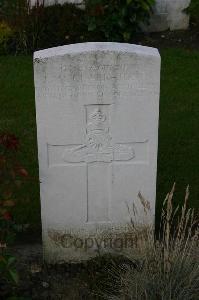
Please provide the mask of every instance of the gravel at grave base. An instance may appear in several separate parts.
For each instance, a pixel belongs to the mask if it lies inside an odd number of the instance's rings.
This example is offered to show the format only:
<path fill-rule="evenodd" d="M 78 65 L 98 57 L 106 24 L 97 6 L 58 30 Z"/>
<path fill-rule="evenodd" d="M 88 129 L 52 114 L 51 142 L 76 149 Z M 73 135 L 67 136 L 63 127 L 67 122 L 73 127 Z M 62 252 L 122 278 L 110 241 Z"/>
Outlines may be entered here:
<path fill-rule="evenodd" d="M 172 31 L 168 30 L 164 32 L 149 33 L 145 34 L 141 37 L 138 37 L 137 43 L 140 44 L 147 46 L 155 47 L 159 49 L 170 48 L 184 48 L 190 50 L 198 50 L 199 48 L 199 29 L 195 26 L 189 26 L 191 27 L 187 30 L 182 30 Z"/>
<path fill-rule="evenodd" d="M 131 268 L 137 267 L 129 260 L 121 255 L 112 255 L 96 256 L 96 258 L 77 264 L 69 264 L 48 265 L 43 262 L 42 253 L 42 244 L 24 244 L 20 245 L 16 245 L 9 249 L 11 254 L 15 255 L 17 262 L 17 269 L 20 279 L 18 286 L 13 286 L 0 282 L 0 300 L 6 300 L 12 296 L 19 297 L 19 299 L 28 300 L 100 300 L 103 298 L 99 296 L 103 291 L 105 282 L 109 282 L 110 285 L 115 287 L 115 291 L 119 291 L 119 287 L 115 281 L 115 278 L 110 277 L 111 273 L 111 270 L 115 270 L 116 265 L 122 267 L 126 266 Z"/>
<path fill-rule="evenodd" d="M 75 267 L 68 264 L 54 266 L 43 263 L 42 252 L 42 244 L 30 244 L 22 245 L 16 245 L 8 250 L 15 258 L 16 256 L 17 263 L 16 265 L 20 280 L 18 286 L 12 287 L 6 283 L 0 284 L 0 299 L 3 300 L 14 295 L 29 300 L 76 300 L 86 299 L 91 300 L 95 299 L 91 293 L 86 283 L 79 278 L 80 271 L 79 266 Z"/>

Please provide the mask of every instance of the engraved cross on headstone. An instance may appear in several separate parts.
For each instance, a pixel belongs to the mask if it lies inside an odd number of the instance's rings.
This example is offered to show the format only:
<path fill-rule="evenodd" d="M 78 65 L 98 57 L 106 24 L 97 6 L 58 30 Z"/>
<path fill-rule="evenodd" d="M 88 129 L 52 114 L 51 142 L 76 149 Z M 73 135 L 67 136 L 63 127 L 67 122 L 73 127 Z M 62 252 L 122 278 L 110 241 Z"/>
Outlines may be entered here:
<path fill-rule="evenodd" d="M 110 104 L 94 104 L 85 106 L 86 112 L 85 144 L 73 145 L 65 145 L 62 152 L 61 151 L 62 159 L 61 157 L 62 164 L 67 163 L 86 163 L 87 173 L 87 222 L 111 222 L 109 213 L 110 209 L 112 189 L 112 162 L 123 162 L 132 161 L 136 156 L 134 148 L 136 143 L 128 142 L 130 143 L 113 143 L 110 126 Z M 52 147 L 59 147 L 57 144 Z M 141 144 L 146 144 L 142 142 Z"/>

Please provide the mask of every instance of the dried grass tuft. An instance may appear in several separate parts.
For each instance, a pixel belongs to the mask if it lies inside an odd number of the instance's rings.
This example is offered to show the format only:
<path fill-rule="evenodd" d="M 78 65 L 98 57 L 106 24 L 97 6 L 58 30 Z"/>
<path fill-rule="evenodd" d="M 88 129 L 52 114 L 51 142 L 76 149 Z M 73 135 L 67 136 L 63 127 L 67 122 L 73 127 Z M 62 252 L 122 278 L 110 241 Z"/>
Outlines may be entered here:
<path fill-rule="evenodd" d="M 186 189 L 184 203 L 180 210 L 180 207 L 174 208 L 173 201 L 173 197 L 175 190 L 175 183 L 171 190 L 167 195 L 163 204 L 161 219 L 161 225 L 159 235 L 155 237 L 155 231 L 153 226 L 147 226 L 141 230 L 136 229 L 135 225 L 132 221 L 132 229 L 137 236 L 139 241 L 136 247 L 128 258 L 132 263 L 133 267 L 126 268 L 125 272 L 123 267 L 110 271 L 113 278 L 119 287 L 116 292 L 116 285 L 106 291 L 103 299 L 116 300 L 125 300 L 129 299 L 134 300 L 185 300 L 198 299 L 199 293 L 199 251 L 198 244 L 199 230 L 198 221 L 194 217 L 194 210 L 189 208 L 188 209 L 189 185 Z M 151 208 L 148 202 L 139 194 L 138 196 L 144 208 L 145 212 Z"/>

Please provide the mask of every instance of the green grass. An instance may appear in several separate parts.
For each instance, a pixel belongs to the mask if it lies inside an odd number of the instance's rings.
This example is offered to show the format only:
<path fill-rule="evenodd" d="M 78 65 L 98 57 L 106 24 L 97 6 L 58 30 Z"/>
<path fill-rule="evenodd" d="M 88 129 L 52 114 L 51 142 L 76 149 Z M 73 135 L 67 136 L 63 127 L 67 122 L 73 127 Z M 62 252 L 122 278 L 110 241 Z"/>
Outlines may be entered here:
<path fill-rule="evenodd" d="M 157 191 L 157 215 L 160 210 L 162 201 L 175 180 L 177 187 L 175 199 L 176 202 L 183 202 L 184 192 L 187 184 L 190 184 L 191 195 L 190 198 L 190 206 L 198 208 L 199 192 L 199 91 L 199 51 L 191 52 L 187 50 L 177 49 L 166 49 L 161 51 L 162 61 L 161 84 L 160 115 L 159 142 L 158 170 Z M 0 105 L 1 109 L 0 130 L 8 130 L 18 136 L 21 142 L 21 152 L 19 156 L 25 166 L 33 177 L 38 178 L 38 170 L 34 97 L 32 58 L 23 56 L 13 57 L 9 56 L 3 57 L 0 57 Z M 29 184 L 24 188 L 22 197 L 27 201 L 21 205 L 17 212 L 17 220 L 24 223 L 39 224 L 40 220 L 39 190 L 38 183 L 38 179 L 34 182 Z"/>
<path fill-rule="evenodd" d="M 190 205 L 198 209 L 199 191 L 199 75 L 199 51 L 191 52 L 187 50 L 175 49 L 170 49 L 161 51 L 162 61 L 161 84 L 160 111 L 159 140 L 158 173 L 157 188 L 157 211 L 160 211 L 162 201 L 166 194 L 170 189 L 174 181 L 177 183 L 176 189 L 175 202 L 178 203 L 183 201 L 186 185 L 190 184 Z"/>
<path fill-rule="evenodd" d="M 7 56 L 0 56 L 0 109 L 1 113 L 0 124 L 0 131 L 8 131 L 15 134 L 19 137 L 21 146 L 20 148 L 19 159 L 24 166 L 28 171 L 31 177 L 35 177 L 32 181 L 25 184 L 19 196 L 20 204 L 16 212 L 16 217 L 18 222 L 36 224 L 40 224 L 40 213 L 39 194 L 38 173 L 37 149 L 36 134 L 35 108 L 34 99 L 34 86 L 33 79 L 32 58 L 21 56 L 17 57 Z"/>

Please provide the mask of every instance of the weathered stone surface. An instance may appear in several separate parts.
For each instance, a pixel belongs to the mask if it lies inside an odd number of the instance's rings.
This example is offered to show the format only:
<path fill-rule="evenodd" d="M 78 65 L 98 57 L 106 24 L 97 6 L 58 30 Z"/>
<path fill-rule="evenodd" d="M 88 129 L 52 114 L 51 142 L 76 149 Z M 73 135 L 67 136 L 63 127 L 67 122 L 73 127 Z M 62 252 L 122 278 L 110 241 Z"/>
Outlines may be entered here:
<path fill-rule="evenodd" d="M 189 25 L 189 15 L 184 12 L 184 11 L 189 5 L 191 1 L 192 0 L 174 0 L 176 1 L 171 0 L 169 1 L 168 2 L 168 10 L 169 14 L 168 18 L 169 22 L 169 28 L 172 30 L 187 29 Z"/>
<path fill-rule="evenodd" d="M 154 8 L 154 13 L 151 18 L 150 25 L 146 30 L 149 31 L 153 32 L 158 31 L 163 31 L 168 29 L 172 30 L 187 29 L 189 26 L 189 15 L 183 11 L 183 10 L 189 6 L 191 0 L 156 0 L 156 4 Z"/>
<path fill-rule="evenodd" d="M 160 67 L 160 56 L 156 49 L 134 45 L 114 43 L 86 43 L 65 46 L 39 51 L 34 54 L 35 88 L 37 119 L 39 164 L 41 187 L 41 201 L 44 247 L 46 260 L 52 262 L 62 259 L 76 261 L 89 258 L 111 241 L 115 244 L 119 234 L 123 238 L 128 234 L 130 218 L 141 224 L 154 222 L 156 185 L 156 173 L 158 133 Z M 137 196 L 139 192 L 150 202 L 151 212 L 146 216 Z M 133 201 L 137 207 L 136 219 L 133 214 Z M 115 247 L 108 245 L 109 250 Z"/>
<path fill-rule="evenodd" d="M 81 0 L 39 0 L 39 3 L 44 3 L 45 5 L 45 6 L 57 4 L 61 4 L 61 5 L 65 3 L 81 4 L 82 4 L 83 1 Z M 32 6 L 34 6 L 37 2 L 38 4 L 38 0 L 32 0 L 30 1 Z"/>

